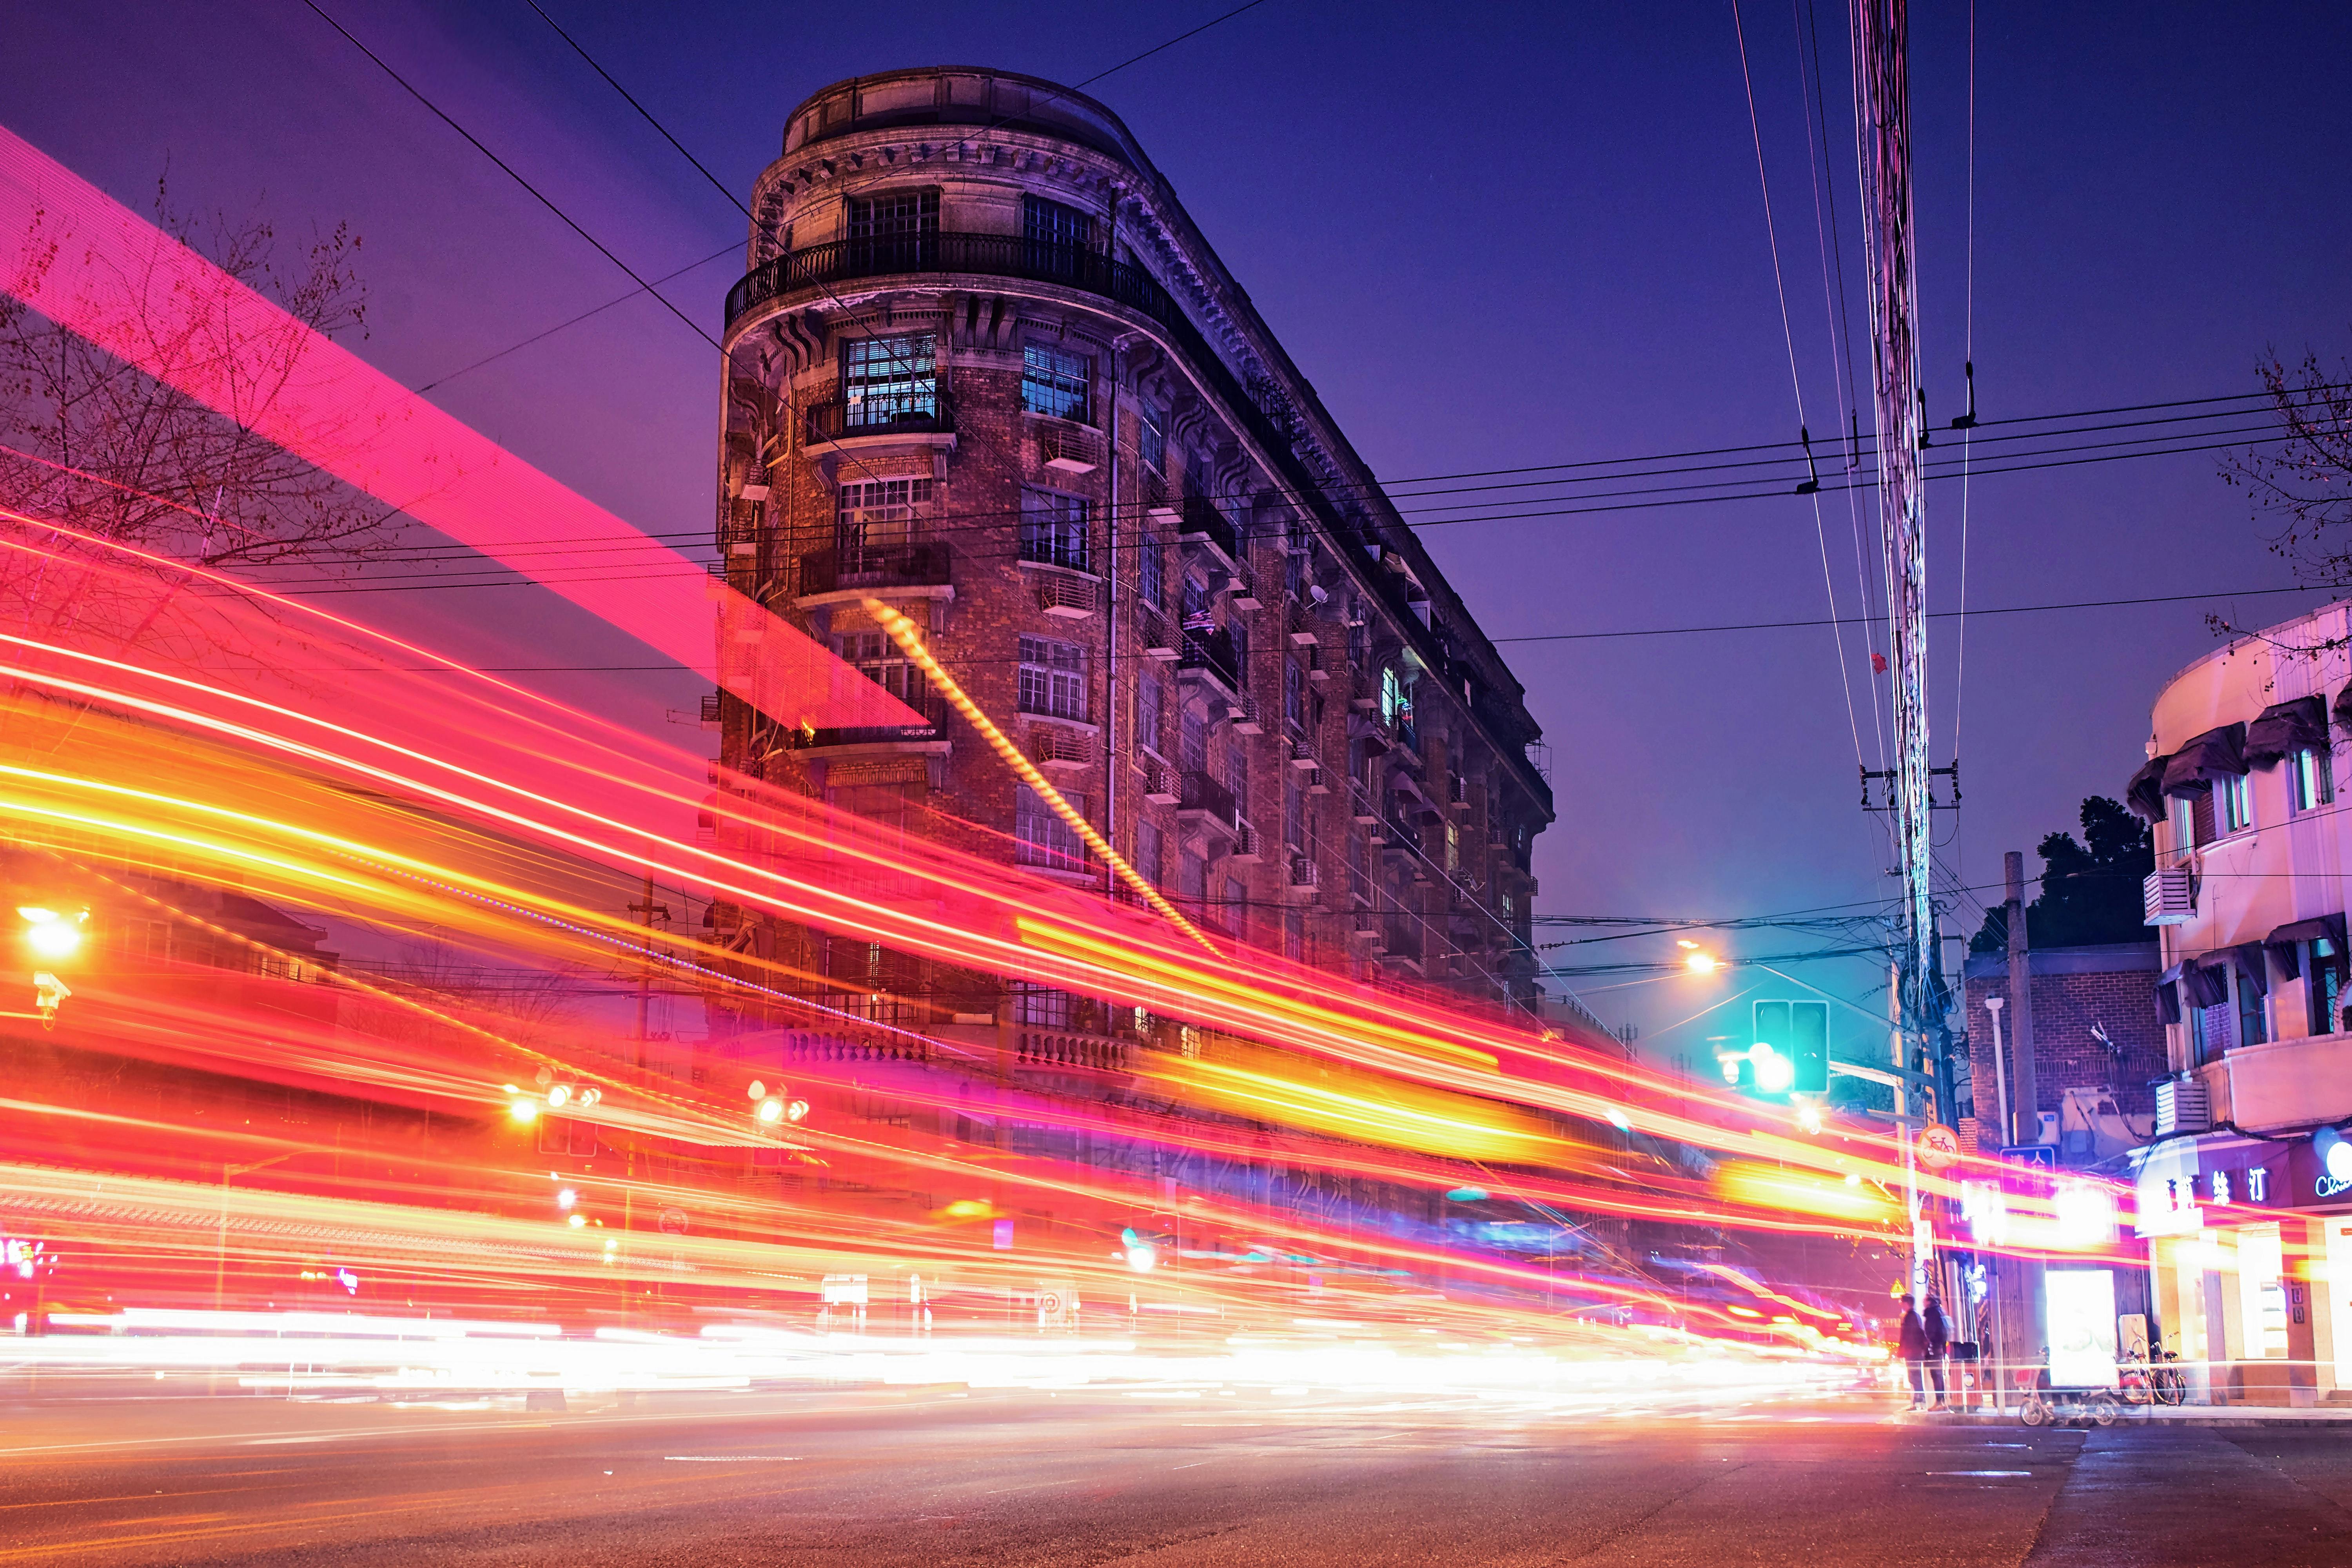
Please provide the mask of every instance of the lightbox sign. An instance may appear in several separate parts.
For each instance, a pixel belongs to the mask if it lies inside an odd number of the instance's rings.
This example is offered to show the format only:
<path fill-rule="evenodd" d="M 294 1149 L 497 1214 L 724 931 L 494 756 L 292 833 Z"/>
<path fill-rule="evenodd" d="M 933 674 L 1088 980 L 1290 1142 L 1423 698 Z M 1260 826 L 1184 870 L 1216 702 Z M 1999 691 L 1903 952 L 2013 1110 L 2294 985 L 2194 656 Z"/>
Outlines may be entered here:
<path fill-rule="evenodd" d="M 2046 1329 L 2049 1340 L 2049 1369 L 2055 1386 L 2111 1388 L 2116 1385 L 2116 1320 L 2113 1271 L 2106 1269 L 2052 1268 L 2044 1275 Z"/>

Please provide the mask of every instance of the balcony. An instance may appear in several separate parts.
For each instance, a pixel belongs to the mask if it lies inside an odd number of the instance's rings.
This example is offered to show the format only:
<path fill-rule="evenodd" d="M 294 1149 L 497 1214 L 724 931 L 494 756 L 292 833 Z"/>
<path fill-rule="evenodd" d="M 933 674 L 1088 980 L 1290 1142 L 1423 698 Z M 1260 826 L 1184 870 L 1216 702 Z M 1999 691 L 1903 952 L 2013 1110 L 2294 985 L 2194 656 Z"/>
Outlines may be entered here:
<path fill-rule="evenodd" d="M 1179 542 L 1207 547 L 1218 559 L 1219 563 L 1230 574 L 1237 570 L 1243 557 L 1234 526 L 1213 502 L 1203 497 L 1187 496 L 1180 505 Z"/>
<path fill-rule="evenodd" d="M 1311 858 L 1302 855 L 1289 857 L 1287 879 L 1284 890 L 1285 896 L 1294 901 L 1312 900 L 1318 886 L 1319 873 L 1318 863 Z"/>
<path fill-rule="evenodd" d="M 1103 462 L 1102 439 L 1094 429 L 1056 420 L 1040 418 L 1037 426 L 1038 456 L 1042 466 L 1064 474 L 1081 475 L 1095 471 Z"/>
<path fill-rule="evenodd" d="M 1380 917 L 1381 928 L 1380 942 L 1383 954 L 1388 960 L 1418 964 L 1423 957 L 1423 924 L 1419 916 L 1410 910 L 1393 910 L 1382 912 Z"/>
<path fill-rule="evenodd" d="M 1181 782 L 1178 810 L 1181 822 L 1216 831 L 1229 842 L 1237 841 L 1241 834 L 1237 801 L 1229 788 L 1204 772 L 1193 770 L 1185 772 Z"/>
<path fill-rule="evenodd" d="M 798 602 L 803 608 L 876 594 L 951 599 L 950 549 L 945 543 L 932 542 L 883 547 L 846 547 L 814 552 L 800 557 Z"/>
<path fill-rule="evenodd" d="M 903 700 L 927 721 L 917 725 L 783 730 L 779 737 L 782 747 L 814 760 L 840 760 L 850 757 L 902 754 L 945 755 L 950 748 L 941 728 L 947 704 L 935 693 L 927 691 Z"/>
<path fill-rule="evenodd" d="M 1171 620 L 1163 613 L 1149 605 L 1139 605 L 1138 628 L 1143 657 L 1157 662 L 1172 662 L 1179 657 L 1181 642 Z"/>
<path fill-rule="evenodd" d="M 1264 730 L 1263 715 L 1256 699 L 1245 691 L 1226 706 L 1225 714 L 1238 734 L 1259 735 Z"/>
<path fill-rule="evenodd" d="M 1016 1035 L 1015 1062 L 1021 1068 L 1121 1073 L 1128 1070 L 1132 1043 L 1121 1037 L 1045 1029 L 1023 1028 Z"/>
<path fill-rule="evenodd" d="M 1184 633 L 1178 662 L 1179 679 L 1197 679 L 1219 686 L 1229 700 L 1238 700 L 1242 694 L 1242 686 L 1230 633 L 1223 630 L 1203 633 Z"/>
<path fill-rule="evenodd" d="M 2352 1118 L 2352 1034 L 2339 1033 L 2280 1040 L 2225 1050 L 2221 1059 L 2198 1070 L 2211 1091 L 2211 1121 L 2230 1123 L 2246 1132 L 2263 1135 L 2311 1128 Z"/>
<path fill-rule="evenodd" d="M 1167 805 L 1177 805 L 1181 797 L 1181 784 L 1175 771 L 1163 762 L 1148 755 L 1140 759 L 1144 778 L 1143 791 L 1145 799 L 1153 804 Z"/>
<path fill-rule="evenodd" d="M 1076 771 L 1089 768 L 1094 763 L 1093 738 L 1085 733 L 1055 726 L 1038 726 L 1031 736 L 1031 758 L 1039 767 L 1050 770 Z"/>
<path fill-rule="evenodd" d="M 944 441 L 928 440 L 923 444 L 954 446 L 955 423 L 952 400 L 944 395 L 928 393 L 874 397 L 853 403 L 835 398 L 812 405 L 806 416 L 807 444 L 818 447 L 875 439 L 914 437 L 945 437 Z"/>
<path fill-rule="evenodd" d="M 1245 819 L 1238 824 L 1238 831 L 1228 858 L 1237 863 L 1255 864 L 1264 859 L 1264 839 L 1258 829 Z"/>
<path fill-rule="evenodd" d="M 1040 608 L 1049 616 L 1072 619 L 1090 618 L 1097 614 L 1100 598 L 1098 583 L 1093 577 L 1051 572 L 1039 574 L 1036 588 Z"/>

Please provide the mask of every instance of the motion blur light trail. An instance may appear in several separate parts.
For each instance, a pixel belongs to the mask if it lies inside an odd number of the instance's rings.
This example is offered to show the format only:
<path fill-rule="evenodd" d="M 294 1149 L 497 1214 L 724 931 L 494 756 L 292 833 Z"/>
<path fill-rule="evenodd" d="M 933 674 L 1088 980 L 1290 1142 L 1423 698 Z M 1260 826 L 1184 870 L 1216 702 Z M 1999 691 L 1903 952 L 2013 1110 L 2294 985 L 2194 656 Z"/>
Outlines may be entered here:
<path fill-rule="evenodd" d="M 1860 1322 L 1742 1269 L 1701 1265 L 1663 1283 L 1634 1247 L 1592 1241 L 1599 1220 L 1644 1221 L 1713 1248 L 1727 1230 L 1908 1245 L 1908 1191 L 1955 1198 L 1990 1179 L 1988 1161 L 1916 1177 L 1892 1132 L 1819 1121 L 1640 1068 L 1581 1033 L 1424 991 L 1356 984 L 1202 931 L 1062 802 L 1066 818 L 1155 915 L 835 809 L 270 591 L 21 515 L 0 522 L 0 576 L 28 614 L 0 636 L 0 868 L 23 884 L 5 907 L 91 916 L 82 951 L 49 933 L 71 993 L 8 1040 L 19 1070 L 0 1110 L 0 1238 L 40 1240 L 0 1282 L 0 1322 L 22 1318 L 24 1362 L 93 1378 L 258 1363 L 256 1385 L 291 1390 L 732 1388 L 779 1376 L 874 1376 L 990 1384 L 1328 1376 L 1358 1387 L 1531 1388 L 1614 1399 L 1700 1380 L 1791 1388 L 1872 1359 Z M 797 728 L 898 725 L 913 712 L 760 607 L 716 584 L 719 627 L 679 574 L 586 585 L 550 546 L 591 532 L 660 548 L 302 329 L 17 140 L 0 133 L 0 224 L 59 246 L 6 274 L 16 295 L 120 358 L 583 606 Z M 489 985 L 339 960 L 327 942 L 445 950 L 460 968 L 702 1004 L 711 1037 L 687 1054 L 591 1006 L 534 1014 Z M 2013 1194 L 2001 1214 L 2013 1249 L 2095 1252 L 2097 1205 Z M 995 1012 L 898 1005 L 875 973 L 886 951 L 971 977 Z M 998 1002 L 1019 985 L 1081 1000 L 1099 1026 L 1072 1053 Z M 877 619 L 947 691 L 961 688 L 904 618 L 876 604 Z M 689 903 L 685 930 L 654 931 L 655 888 Z M 1001 743 L 1014 772 L 1060 799 L 1025 758 Z M 1003 742 L 968 698 L 963 719 Z"/>
<path fill-rule="evenodd" d="M 508 453 L 309 328 L 11 132 L 0 128 L 0 235 L 26 237 L 16 264 L 0 271 L 0 288 L 125 363 L 618 627 L 687 668 L 724 682 L 782 723 L 851 726 L 904 725 L 919 716 L 831 653 L 671 550 Z M 587 536 L 630 541 L 641 570 L 599 582 L 553 569 L 564 556 L 546 547 Z M 723 668 L 706 629 L 714 601 L 727 623 Z"/>

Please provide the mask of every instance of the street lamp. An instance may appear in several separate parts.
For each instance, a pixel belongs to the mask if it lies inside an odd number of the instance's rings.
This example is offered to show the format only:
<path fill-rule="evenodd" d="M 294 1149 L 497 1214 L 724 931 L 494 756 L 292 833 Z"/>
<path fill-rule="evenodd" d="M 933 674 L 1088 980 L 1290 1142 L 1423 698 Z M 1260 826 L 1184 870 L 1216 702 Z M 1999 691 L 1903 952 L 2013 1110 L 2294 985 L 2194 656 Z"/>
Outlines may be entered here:
<path fill-rule="evenodd" d="M 1677 946 L 1685 951 L 1684 964 L 1691 973 L 1704 974 L 1713 973 L 1719 965 L 1719 960 L 1714 955 L 1699 949 L 1698 944 L 1694 942 L 1685 939 L 1678 940 Z"/>

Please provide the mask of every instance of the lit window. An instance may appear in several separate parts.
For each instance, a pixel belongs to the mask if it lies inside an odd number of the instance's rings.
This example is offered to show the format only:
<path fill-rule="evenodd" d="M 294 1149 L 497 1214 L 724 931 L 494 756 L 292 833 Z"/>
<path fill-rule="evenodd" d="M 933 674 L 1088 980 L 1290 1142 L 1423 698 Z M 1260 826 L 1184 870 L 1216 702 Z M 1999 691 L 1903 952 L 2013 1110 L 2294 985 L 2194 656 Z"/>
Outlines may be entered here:
<path fill-rule="evenodd" d="M 2332 754 L 2327 749 L 2305 748 L 2294 752 L 2290 757 L 2294 809 L 2299 813 L 2333 803 Z"/>
<path fill-rule="evenodd" d="M 834 639 L 835 652 L 895 697 L 921 711 L 928 711 L 928 677 L 920 667 L 904 657 L 893 640 L 880 631 L 844 635 Z"/>
<path fill-rule="evenodd" d="M 932 419 L 938 411 L 934 339 L 928 334 L 854 339 L 844 345 L 842 385 L 845 428 L 867 429 Z"/>
<path fill-rule="evenodd" d="M 1090 360 L 1045 344 L 1034 342 L 1024 345 L 1022 387 L 1024 411 L 1081 423 L 1089 423 Z"/>
<path fill-rule="evenodd" d="M 1083 571 L 1089 570 L 1090 505 L 1085 498 L 1034 488 L 1023 489 L 1020 544 L 1021 559 Z"/>
<path fill-rule="evenodd" d="M 1386 667 L 1381 670 L 1381 709 L 1383 723 L 1391 725 L 1395 723 L 1400 710 L 1403 705 L 1402 692 L 1396 670 L 1393 667 Z"/>
<path fill-rule="evenodd" d="M 1019 638 L 1018 706 L 1021 711 L 1085 722 L 1088 718 L 1087 653 L 1080 645 L 1025 636 Z"/>

